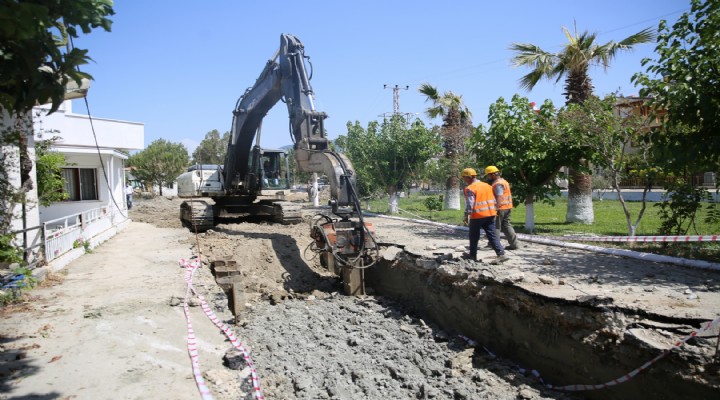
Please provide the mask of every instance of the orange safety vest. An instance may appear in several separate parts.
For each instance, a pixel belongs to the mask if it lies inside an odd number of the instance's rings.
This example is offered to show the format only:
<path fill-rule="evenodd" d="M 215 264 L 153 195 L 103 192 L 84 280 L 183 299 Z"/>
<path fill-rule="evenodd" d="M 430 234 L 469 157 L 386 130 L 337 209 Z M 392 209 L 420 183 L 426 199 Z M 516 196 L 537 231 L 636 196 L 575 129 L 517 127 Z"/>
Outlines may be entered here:
<path fill-rule="evenodd" d="M 491 186 L 484 182 L 477 180 L 465 188 L 466 197 L 469 191 L 473 192 L 475 196 L 475 201 L 472 207 L 470 218 L 474 219 L 497 216 L 496 205 L 496 201 Z"/>
<path fill-rule="evenodd" d="M 495 185 L 502 185 L 504 189 L 502 196 L 496 197 L 497 205 L 498 210 L 512 209 L 513 207 L 512 196 L 509 183 L 505 180 L 501 178 L 497 178 L 492 184 L 493 194 L 495 191 Z"/>

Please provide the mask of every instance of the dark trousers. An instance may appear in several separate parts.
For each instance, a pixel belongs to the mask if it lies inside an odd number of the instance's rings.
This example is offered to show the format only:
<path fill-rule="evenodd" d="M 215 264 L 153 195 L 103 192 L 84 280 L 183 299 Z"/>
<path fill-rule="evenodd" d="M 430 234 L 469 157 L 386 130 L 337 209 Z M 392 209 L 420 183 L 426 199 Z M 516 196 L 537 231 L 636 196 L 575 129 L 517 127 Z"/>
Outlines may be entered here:
<path fill-rule="evenodd" d="M 469 253 L 470 257 L 476 257 L 477 255 L 478 242 L 480 238 L 480 228 L 484 231 L 492 248 L 498 256 L 505 254 L 504 248 L 500 242 L 496 232 L 495 217 L 489 217 L 474 219 L 470 219 L 468 227 L 469 227 L 469 231 L 470 249 Z"/>
<path fill-rule="evenodd" d="M 128 194 L 126 195 L 127 207 L 129 209 L 133 208 L 132 207 L 132 195 Z"/>

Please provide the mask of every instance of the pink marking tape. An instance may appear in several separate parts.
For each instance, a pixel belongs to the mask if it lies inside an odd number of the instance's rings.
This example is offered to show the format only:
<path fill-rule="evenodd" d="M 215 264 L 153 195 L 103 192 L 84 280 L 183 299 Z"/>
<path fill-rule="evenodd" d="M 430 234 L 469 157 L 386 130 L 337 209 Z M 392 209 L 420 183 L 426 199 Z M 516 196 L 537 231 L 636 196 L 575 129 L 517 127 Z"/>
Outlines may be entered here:
<path fill-rule="evenodd" d="M 219 320 L 210 307 L 203 296 L 197 293 L 192 285 L 192 280 L 194 273 L 201 267 L 201 263 L 198 259 L 191 261 L 182 258 L 179 265 L 185 269 L 185 280 L 187 284 L 185 296 L 184 307 L 186 319 L 188 323 L 188 350 L 192 361 L 193 373 L 203 400 L 211 400 L 212 396 L 209 391 L 205 383 L 199 368 L 197 344 L 193 329 L 190 321 L 189 312 L 189 308 L 187 303 L 191 293 L 197 296 L 201 304 L 201 307 L 206 316 L 225 334 L 235 348 L 241 351 L 246 362 L 251 371 L 253 394 L 256 400 L 264 400 L 257 370 L 248 350 L 237 337 L 228 325 Z"/>

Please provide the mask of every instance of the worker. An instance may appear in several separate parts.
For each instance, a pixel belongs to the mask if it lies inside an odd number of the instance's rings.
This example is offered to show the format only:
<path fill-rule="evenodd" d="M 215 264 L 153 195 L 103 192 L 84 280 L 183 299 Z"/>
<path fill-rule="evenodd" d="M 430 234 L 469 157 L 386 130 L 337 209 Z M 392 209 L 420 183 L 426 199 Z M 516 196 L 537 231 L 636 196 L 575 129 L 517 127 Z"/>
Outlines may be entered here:
<path fill-rule="evenodd" d="M 517 250 L 519 247 L 518 238 L 511 224 L 510 218 L 513 205 L 512 195 L 509 183 L 501 177 L 499 169 L 492 165 L 485 168 L 485 176 L 492 188 L 496 202 L 497 211 L 496 222 L 496 232 L 499 239 L 501 230 L 510 244 L 504 248 L 507 250 Z"/>
<path fill-rule="evenodd" d="M 278 174 L 273 168 L 269 159 L 265 159 L 263 166 L 263 170 L 264 176 L 263 178 L 264 186 L 267 187 L 271 185 L 276 186 L 279 184 Z"/>
<path fill-rule="evenodd" d="M 470 246 L 469 253 L 462 257 L 466 259 L 477 261 L 477 249 L 480 236 L 480 229 L 483 229 L 497 257 L 492 263 L 495 264 L 509 260 L 496 234 L 495 219 L 497 214 L 495 200 L 492 189 L 490 185 L 477 179 L 477 174 L 475 170 L 471 168 L 465 168 L 461 173 L 461 177 L 466 185 L 464 192 L 466 205 L 465 210 L 464 223 L 469 227 L 469 236 Z"/>
<path fill-rule="evenodd" d="M 263 164 L 264 177 L 263 179 L 265 187 L 272 186 L 278 187 L 279 183 L 279 173 L 274 167 L 270 160 L 266 158 Z"/>
<path fill-rule="evenodd" d="M 127 183 L 124 192 L 126 197 L 126 201 L 127 207 L 128 210 L 132 208 L 133 202 L 133 188 L 129 181 Z"/>

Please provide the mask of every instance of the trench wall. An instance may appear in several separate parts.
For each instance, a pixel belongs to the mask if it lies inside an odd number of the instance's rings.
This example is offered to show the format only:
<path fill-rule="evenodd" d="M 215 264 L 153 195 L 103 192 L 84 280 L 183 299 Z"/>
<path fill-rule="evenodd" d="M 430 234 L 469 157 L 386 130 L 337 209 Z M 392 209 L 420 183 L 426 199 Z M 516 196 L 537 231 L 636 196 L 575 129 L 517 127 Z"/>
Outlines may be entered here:
<path fill-rule="evenodd" d="M 560 386 L 574 384 L 601 384 L 623 376 L 660 354 L 660 350 L 648 346 L 629 335 L 618 335 L 617 327 L 626 319 L 623 310 L 600 307 L 548 298 L 527 291 L 519 287 L 480 277 L 474 280 L 445 274 L 439 269 L 424 269 L 416 266 L 416 257 L 402 252 L 394 261 L 383 260 L 365 272 L 366 284 L 378 294 L 397 300 L 413 308 L 419 314 L 451 332 L 464 335 L 478 342 L 478 352 L 484 346 L 497 355 L 512 360 L 523 368 L 538 370 L 546 383 Z M 577 392 L 580 396 L 592 399 L 638 399 L 642 398 L 665 399 L 691 398 L 696 399 L 719 399 L 720 392 L 695 375 L 697 359 L 682 353 L 672 352 L 628 382 L 606 389 Z"/>

